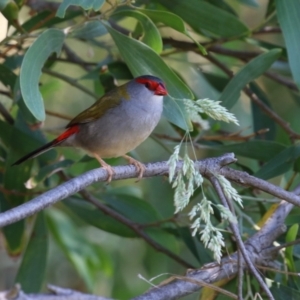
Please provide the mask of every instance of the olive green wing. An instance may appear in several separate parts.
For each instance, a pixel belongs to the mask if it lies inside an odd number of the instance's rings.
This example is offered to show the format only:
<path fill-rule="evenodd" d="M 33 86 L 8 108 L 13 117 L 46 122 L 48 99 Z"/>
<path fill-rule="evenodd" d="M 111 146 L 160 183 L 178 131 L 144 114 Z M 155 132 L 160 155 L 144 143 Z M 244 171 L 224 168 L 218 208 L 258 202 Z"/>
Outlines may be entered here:
<path fill-rule="evenodd" d="M 121 98 L 127 98 L 126 94 L 124 94 L 124 89 L 123 86 L 111 91 L 103 96 L 96 102 L 91 106 L 82 112 L 70 121 L 66 127 L 67 128 L 73 126 L 77 124 L 87 123 L 93 121 L 102 117 L 106 112 L 108 110 L 119 105 L 121 100 Z M 127 93 L 127 91 L 125 91 L 125 93 Z"/>

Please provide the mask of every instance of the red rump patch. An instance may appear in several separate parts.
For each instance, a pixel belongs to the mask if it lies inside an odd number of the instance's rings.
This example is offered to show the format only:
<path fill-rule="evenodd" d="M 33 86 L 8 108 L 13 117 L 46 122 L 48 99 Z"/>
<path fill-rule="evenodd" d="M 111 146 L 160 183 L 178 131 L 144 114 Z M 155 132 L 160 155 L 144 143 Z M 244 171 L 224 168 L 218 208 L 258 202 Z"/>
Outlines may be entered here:
<path fill-rule="evenodd" d="M 70 136 L 74 134 L 79 132 L 79 126 L 77 125 L 75 125 L 71 127 L 67 129 L 67 130 L 57 137 L 55 141 L 58 142 L 60 142 L 66 139 Z"/>

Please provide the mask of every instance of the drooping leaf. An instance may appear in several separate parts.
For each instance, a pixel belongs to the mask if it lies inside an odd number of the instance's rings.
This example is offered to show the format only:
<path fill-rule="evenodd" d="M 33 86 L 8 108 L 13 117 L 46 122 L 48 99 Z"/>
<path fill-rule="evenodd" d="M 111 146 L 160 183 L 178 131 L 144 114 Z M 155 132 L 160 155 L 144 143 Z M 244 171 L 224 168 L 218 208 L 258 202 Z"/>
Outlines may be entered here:
<path fill-rule="evenodd" d="M 21 284 L 23 291 L 27 293 L 36 293 L 40 292 L 45 277 L 46 271 L 46 267 L 48 248 L 48 234 L 43 212 L 40 212 L 37 216 L 34 227 L 24 254 L 16 277 L 15 282 Z M 36 278 L 33 280 L 31 279 Z"/>
<path fill-rule="evenodd" d="M 253 59 L 242 68 L 237 73 L 230 81 L 226 87 L 221 95 L 220 100 L 222 101 L 222 105 L 229 109 L 236 103 L 240 95 L 241 90 L 245 87 L 245 85 L 259 76 L 264 72 L 269 69 L 272 64 L 277 60 L 281 53 L 281 49 L 275 49 L 260 55 Z"/>
<path fill-rule="evenodd" d="M 182 33 L 191 39 L 196 43 L 203 54 L 206 54 L 206 51 L 204 47 L 196 40 L 192 37 L 186 28 L 186 27 L 182 19 L 177 15 L 167 11 L 154 10 L 146 9 L 138 9 L 153 20 L 156 24 L 160 22 L 172 28 L 177 31 Z"/>
<path fill-rule="evenodd" d="M 299 17 L 300 13 L 300 4 L 299 0 L 294 0 L 286 1 L 276 0 L 277 15 L 283 34 L 286 44 L 289 59 L 289 63 L 293 76 L 295 82 L 300 88 L 300 75 L 299 60 L 300 38 L 299 28 L 300 26 L 300 21 Z"/>
<path fill-rule="evenodd" d="M 123 10 L 113 14 L 112 16 L 132 17 L 138 20 L 140 23 L 143 29 L 143 36 L 141 40 L 152 49 L 159 54 L 160 53 L 162 52 L 163 46 L 161 36 L 158 29 L 149 17 L 140 11 L 136 10 Z"/>
<path fill-rule="evenodd" d="M 48 29 L 41 34 L 35 41 L 27 51 L 24 57 L 20 73 L 20 83 L 22 95 L 25 103 L 28 108 L 36 118 L 42 122 L 45 118 L 45 113 L 43 100 L 41 95 L 39 91 L 39 79 L 41 75 L 41 70 L 44 64 L 50 55 L 54 52 L 59 53 L 63 44 L 65 36 L 61 30 L 55 29 Z"/>
<path fill-rule="evenodd" d="M 56 15 L 57 17 L 64 18 L 67 8 L 72 5 L 81 7 L 85 10 L 89 10 L 92 9 L 95 11 L 99 11 L 103 4 L 104 4 L 105 0 L 63 0 L 58 9 Z"/>
<path fill-rule="evenodd" d="M 107 29 L 115 42 L 125 62 L 127 63 L 128 67 L 134 76 L 138 76 L 147 74 L 151 74 L 162 78 L 166 84 L 167 89 L 172 97 L 177 98 L 194 98 L 191 92 L 188 88 L 175 74 L 157 54 L 150 48 L 144 44 L 138 41 L 124 35 L 118 32 L 107 25 Z M 177 101 L 168 97 L 164 97 L 164 114 L 169 121 L 186 130 L 191 128 L 191 124 L 184 107 L 182 101 Z"/>

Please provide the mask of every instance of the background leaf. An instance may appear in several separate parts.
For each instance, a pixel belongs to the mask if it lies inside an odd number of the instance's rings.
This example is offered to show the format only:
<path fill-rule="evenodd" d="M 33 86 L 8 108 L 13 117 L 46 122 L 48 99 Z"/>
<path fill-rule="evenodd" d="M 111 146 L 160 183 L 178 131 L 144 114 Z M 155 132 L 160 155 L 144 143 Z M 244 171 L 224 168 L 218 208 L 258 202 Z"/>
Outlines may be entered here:
<path fill-rule="evenodd" d="M 277 60 L 281 53 L 281 49 L 275 49 L 258 56 L 252 60 L 242 68 L 237 73 L 230 81 L 224 90 L 220 98 L 224 106 L 229 109 L 235 104 L 238 99 L 240 95 L 241 90 L 245 87 L 245 85 L 259 76 L 268 69 L 269 69 L 272 64 Z"/>
<path fill-rule="evenodd" d="M 34 227 L 32 232 L 27 246 L 23 256 L 21 264 L 19 268 L 18 273 L 16 277 L 15 282 L 21 284 L 23 290 L 27 293 L 36 293 L 40 291 L 45 277 L 46 271 L 46 267 L 48 248 L 48 233 L 45 221 L 43 211 L 37 215 Z M 35 278 L 35 280 L 31 279 Z"/>
<path fill-rule="evenodd" d="M 300 25 L 299 13 L 300 15 L 300 2 L 297 0 L 284 1 L 276 0 L 276 4 L 277 10 L 278 20 L 281 26 L 286 44 L 288 54 L 290 63 L 290 67 L 296 84 L 300 87 L 300 71 L 298 67 L 299 52 L 300 46 L 300 35 L 298 29 Z"/>

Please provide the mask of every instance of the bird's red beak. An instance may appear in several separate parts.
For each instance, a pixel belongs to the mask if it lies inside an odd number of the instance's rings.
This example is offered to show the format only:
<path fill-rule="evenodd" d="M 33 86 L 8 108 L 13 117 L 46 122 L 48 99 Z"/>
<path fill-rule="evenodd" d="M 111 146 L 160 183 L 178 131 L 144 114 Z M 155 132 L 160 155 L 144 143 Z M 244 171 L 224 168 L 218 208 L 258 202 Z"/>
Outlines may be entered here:
<path fill-rule="evenodd" d="M 159 84 L 156 88 L 155 91 L 155 95 L 163 96 L 168 94 L 168 93 L 164 85 L 165 84 L 160 83 Z"/>

